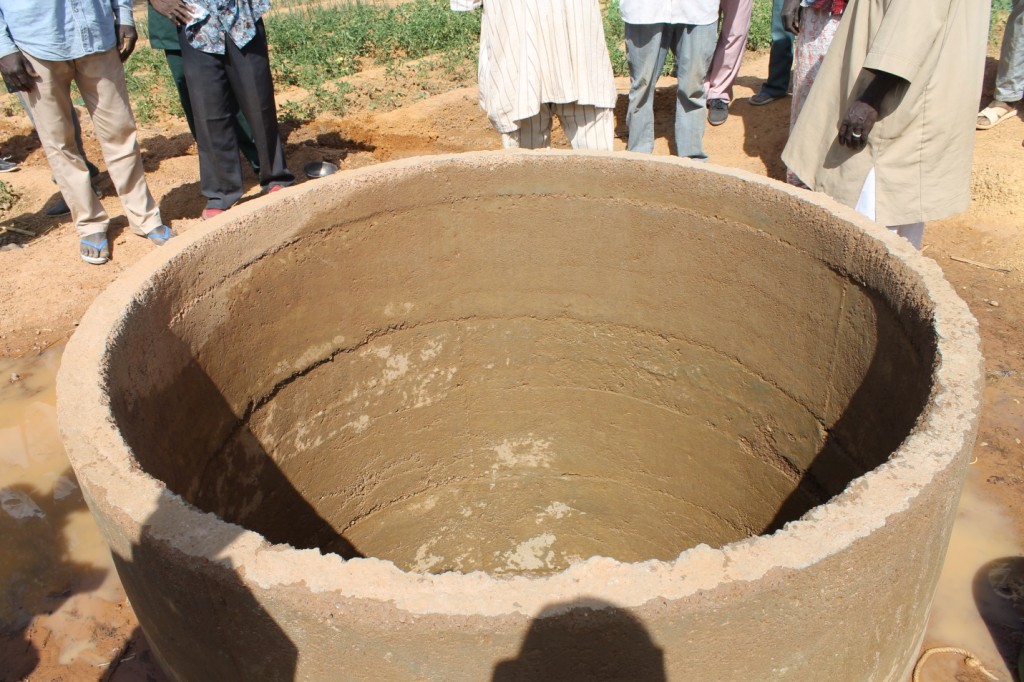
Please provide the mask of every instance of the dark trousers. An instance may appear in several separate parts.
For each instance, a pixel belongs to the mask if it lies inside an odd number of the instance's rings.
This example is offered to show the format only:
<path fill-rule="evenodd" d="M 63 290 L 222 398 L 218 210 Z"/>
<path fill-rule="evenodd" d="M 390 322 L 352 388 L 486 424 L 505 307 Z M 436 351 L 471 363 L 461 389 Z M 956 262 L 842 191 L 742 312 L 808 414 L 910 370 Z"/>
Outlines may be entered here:
<path fill-rule="evenodd" d="M 195 139 L 196 133 L 196 128 L 184 70 L 182 54 L 181 50 L 164 50 L 166 60 L 177 90 L 180 102 L 190 130 Z M 255 173 L 259 173 L 259 159 L 249 124 L 239 109 L 237 101 L 233 94 L 229 92 L 230 100 L 230 105 L 235 114 L 233 126 L 241 154 L 246 158 Z"/>
<path fill-rule="evenodd" d="M 768 77 L 762 86 L 761 91 L 776 97 L 784 97 L 788 92 L 793 62 L 793 36 L 783 28 L 781 16 L 783 0 L 774 0 L 771 21 L 771 42 Z"/>
<path fill-rule="evenodd" d="M 201 191 L 208 200 L 207 208 L 228 209 L 243 195 L 242 174 L 237 137 L 234 131 L 235 118 L 231 104 L 231 94 L 251 127 L 260 165 L 260 183 L 264 190 L 276 185 L 286 186 L 294 183 L 295 177 L 287 168 L 282 140 L 279 132 L 264 24 L 261 19 L 257 24 L 256 36 L 241 49 L 228 38 L 224 55 L 204 53 L 193 48 L 181 30 L 179 37 L 187 86 L 195 123 L 195 136 L 199 151 Z"/>

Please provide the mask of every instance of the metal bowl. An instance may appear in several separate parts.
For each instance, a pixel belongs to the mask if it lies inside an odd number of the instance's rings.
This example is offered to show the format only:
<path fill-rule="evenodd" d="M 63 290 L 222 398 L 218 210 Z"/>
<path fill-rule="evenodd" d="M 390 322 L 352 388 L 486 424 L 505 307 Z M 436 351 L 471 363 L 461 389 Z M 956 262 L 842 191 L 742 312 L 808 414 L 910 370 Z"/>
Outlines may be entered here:
<path fill-rule="evenodd" d="M 325 161 L 307 163 L 304 167 L 304 172 L 307 178 L 313 179 L 325 177 L 335 173 L 339 170 L 338 166 L 333 163 Z"/>

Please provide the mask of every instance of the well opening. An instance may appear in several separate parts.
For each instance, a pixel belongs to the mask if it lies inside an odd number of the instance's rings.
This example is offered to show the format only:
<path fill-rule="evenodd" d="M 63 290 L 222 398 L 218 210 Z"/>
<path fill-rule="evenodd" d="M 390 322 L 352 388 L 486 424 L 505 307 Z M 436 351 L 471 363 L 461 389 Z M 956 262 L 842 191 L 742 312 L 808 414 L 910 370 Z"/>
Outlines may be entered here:
<path fill-rule="evenodd" d="M 850 270 L 848 260 L 862 234 L 826 209 L 802 204 L 765 186 L 695 168 L 551 155 L 485 166 L 442 162 L 426 170 L 395 172 L 388 183 L 353 184 L 339 204 L 312 205 L 295 219 L 261 227 L 254 216 L 242 221 L 254 244 L 240 247 L 227 229 L 148 292 L 110 343 L 107 383 L 114 419 L 141 468 L 198 508 L 291 546 L 390 560 L 402 569 L 430 573 L 484 571 L 493 575 L 553 573 L 595 555 L 625 561 L 670 560 L 701 542 L 715 547 L 774 530 L 844 490 L 851 481 L 882 464 L 911 432 L 929 397 L 936 354 L 929 306 L 915 304 L 916 286 L 893 271 L 870 285 Z"/>

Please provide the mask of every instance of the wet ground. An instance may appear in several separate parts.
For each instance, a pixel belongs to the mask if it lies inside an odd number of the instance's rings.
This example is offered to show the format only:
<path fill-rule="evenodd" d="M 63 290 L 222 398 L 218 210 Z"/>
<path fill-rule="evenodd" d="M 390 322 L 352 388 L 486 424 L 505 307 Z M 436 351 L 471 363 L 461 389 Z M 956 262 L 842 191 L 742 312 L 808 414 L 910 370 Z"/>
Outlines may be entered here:
<path fill-rule="evenodd" d="M 89 512 L 66 457 L 57 430 L 55 404 L 55 378 L 62 348 L 56 347 L 24 360 L 0 359 L 0 587 L 0 681 L 33 680 L 163 680 L 149 652 L 115 572 L 111 557 Z"/>
<path fill-rule="evenodd" d="M 62 349 L 57 346 L 27 359 L 0 359 L 0 534 L 3 540 L 0 570 L 0 680 L 163 680 L 126 600 L 107 551 L 75 481 L 57 431 L 55 408 L 55 378 Z M 924 646 L 954 646 L 970 649 L 1000 680 L 1011 680 L 1024 601 L 1024 559 L 1012 522 L 986 494 L 987 481 L 972 467 L 960 509 Z M 922 676 L 923 681 L 986 679 L 960 666 L 956 655 L 932 658 Z"/>

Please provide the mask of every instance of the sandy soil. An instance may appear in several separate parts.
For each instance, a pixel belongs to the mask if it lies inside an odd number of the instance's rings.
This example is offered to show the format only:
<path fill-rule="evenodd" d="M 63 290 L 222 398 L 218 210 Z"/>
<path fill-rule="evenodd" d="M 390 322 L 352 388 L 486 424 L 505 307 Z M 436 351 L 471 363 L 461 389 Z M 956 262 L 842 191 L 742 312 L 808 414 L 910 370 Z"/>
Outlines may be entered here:
<path fill-rule="evenodd" d="M 974 165 L 974 201 L 968 213 L 928 225 L 925 236 L 926 255 L 936 260 L 980 321 L 988 372 L 984 409 L 974 468 L 986 482 L 986 496 L 1008 514 L 1019 537 L 1024 536 L 1024 469 L 1021 458 L 1024 435 L 1024 201 L 1024 124 L 1018 117 L 978 136 Z M 102 267 L 86 265 L 77 257 L 77 240 L 69 220 L 47 218 L 40 212 L 57 197 L 45 159 L 25 117 L 13 114 L 0 121 L 0 152 L 23 164 L 20 170 L 1 177 L 21 195 L 13 209 L 0 215 L 0 224 L 26 232 L 0 233 L 0 356 L 14 357 L 32 353 L 66 339 L 95 296 L 153 246 L 127 231 L 121 209 L 106 175 L 102 175 L 103 203 L 112 216 L 113 261 Z M 309 160 L 335 160 L 344 169 L 415 155 L 497 148 L 500 143 L 477 106 L 475 89 L 456 89 L 383 114 L 364 110 L 341 118 L 323 118 L 286 130 L 289 165 L 298 172 Z M 749 55 L 736 87 L 731 116 L 723 126 L 708 129 L 705 143 L 713 162 L 778 178 L 784 174 L 779 157 L 787 132 L 789 100 L 755 109 L 746 102 L 767 70 L 767 55 Z M 180 233 L 196 227 L 204 202 L 199 191 L 196 150 L 183 120 L 169 118 L 139 130 L 148 181 L 166 219 Z M 159 679 L 127 603 L 119 603 L 77 627 L 93 627 L 98 650 L 111 650 L 111 660 L 126 659 L 113 670 L 61 668 L 58 653 L 46 645 L 52 632 L 35 622 L 22 634 L 41 659 L 28 680 Z M 674 81 L 666 80 L 657 100 L 657 154 L 668 154 Z M 1011 671 L 1024 637 L 1012 627 L 990 625 Z M 102 157 L 89 123 L 85 123 L 87 155 L 102 167 Z M 619 127 L 624 130 L 624 96 L 620 96 Z M 958 680 L 984 679 L 974 673 L 961 671 Z M 988 88 L 994 67 L 990 59 Z"/>

